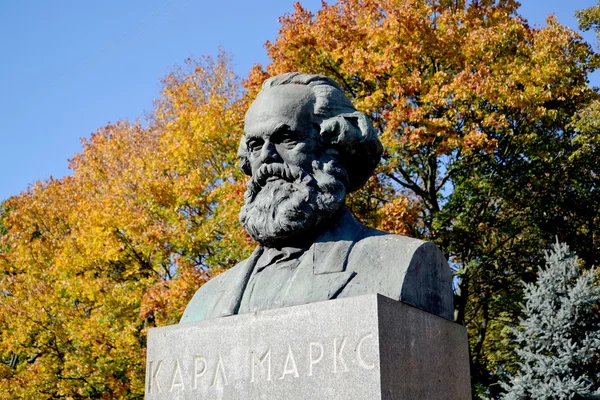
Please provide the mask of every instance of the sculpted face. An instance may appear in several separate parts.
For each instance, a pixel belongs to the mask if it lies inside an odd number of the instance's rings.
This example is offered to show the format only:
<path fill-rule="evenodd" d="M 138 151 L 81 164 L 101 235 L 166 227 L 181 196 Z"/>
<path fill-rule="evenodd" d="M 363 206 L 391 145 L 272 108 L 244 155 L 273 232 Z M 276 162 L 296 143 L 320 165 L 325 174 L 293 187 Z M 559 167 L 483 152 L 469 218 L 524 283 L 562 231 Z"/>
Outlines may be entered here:
<path fill-rule="evenodd" d="M 313 115 L 314 99 L 309 88 L 301 85 L 286 85 L 275 87 L 259 95 L 246 114 L 244 139 L 248 148 L 250 165 L 253 176 L 262 165 L 275 162 L 293 165 L 309 171 L 312 162 L 320 156 L 321 139 L 317 127 L 313 123 Z"/>
<path fill-rule="evenodd" d="M 313 232 L 320 223 L 328 218 L 344 204 L 345 187 L 339 178 L 345 173 L 334 158 L 326 150 L 313 116 L 314 98 L 309 87 L 294 84 L 277 86 L 261 92 L 246 114 L 244 140 L 247 148 L 251 178 L 248 183 L 244 205 L 240 213 L 240 222 L 254 239 L 268 246 L 284 246 L 309 232 Z"/>

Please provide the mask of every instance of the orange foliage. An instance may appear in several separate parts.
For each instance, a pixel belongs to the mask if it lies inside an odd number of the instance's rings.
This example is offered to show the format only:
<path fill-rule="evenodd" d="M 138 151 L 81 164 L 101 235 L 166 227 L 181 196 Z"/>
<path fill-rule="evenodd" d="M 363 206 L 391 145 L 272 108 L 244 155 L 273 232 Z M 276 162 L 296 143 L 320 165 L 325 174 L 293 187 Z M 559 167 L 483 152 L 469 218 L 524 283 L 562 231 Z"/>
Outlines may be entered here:
<path fill-rule="evenodd" d="M 512 0 L 483 2 L 402 0 L 342 0 L 333 5 L 326 4 L 314 15 L 296 3 L 295 12 L 281 18 L 282 27 L 276 41 L 267 43 L 268 52 L 273 61 L 267 68 L 270 75 L 295 70 L 333 76 L 354 100 L 356 107 L 371 114 L 382 132 L 382 138 L 389 149 L 395 152 L 414 151 L 433 145 L 436 155 L 448 155 L 457 150 L 493 152 L 497 147 L 497 134 L 512 129 L 505 115 L 508 110 L 516 111 L 530 121 L 550 116 L 553 112 L 548 102 L 589 97 L 585 82 L 592 65 L 585 65 L 590 56 L 589 46 L 579 41 L 576 33 L 550 19 L 547 29 L 532 29 L 516 14 L 517 2 Z"/>
<path fill-rule="evenodd" d="M 402 235 L 406 235 L 410 236 L 414 235 L 413 229 L 417 224 L 421 210 L 416 204 L 407 197 L 403 196 L 399 196 L 384 205 L 378 211 L 380 223 L 377 227 L 384 231 Z"/>
<path fill-rule="evenodd" d="M 515 308 L 519 281 L 526 278 L 528 265 L 539 256 L 539 246 L 562 230 L 572 247 L 581 246 L 578 254 L 590 254 L 591 261 L 599 254 L 593 240 L 580 232 L 593 230 L 584 210 L 596 208 L 594 200 L 585 196 L 598 186 L 588 163 L 575 166 L 566 158 L 583 138 L 569 126 L 574 114 L 598 96 L 588 85 L 588 74 L 598 66 L 598 57 L 577 33 L 550 17 L 545 27 L 533 28 L 517 13 L 519 4 L 516 0 L 340 0 L 326 3 L 314 14 L 296 2 L 294 12 L 283 16 L 278 37 L 266 45 L 271 61 L 265 71 L 255 67 L 250 81 L 257 82 L 266 76 L 292 71 L 325 74 L 336 80 L 358 109 L 370 115 L 384 145 L 383 162 L 367 188 L 352 195 L 348 203 L 361 220 L 384 229 L 431 239 L 449 256 L 457 273 L 456 314 L 458 321 L 469 325 L 474 383 L 482 391 L 473 393 L 485 397 L 499 388 L 493 371 L 510 371 L 510 349 L 500 345 L 503 326 L 519 313 Z M 569 205 L 574 192 L 589 208 Z M 539 212 L 552 206 L 554 216 Z M 575 177 L 571 181 L 554 178 L 558 175 Z M 596 148 L 589 142 L 580 148 Z"/>
<path fill-rule="evenodd" d="M 145 334 L 148 327 L 176 323 L 190 298 L 200 285 L 212 276 L 235 263 L 249 251 L 251 243 L 236 221 L 244 186 L 237 171 L 236 152 L 244 112 L 240 85 L 231 71 L 229 59 L 221 53 L 217 60 L 187 61 L 187 69 L 176 70 L 164 79 L 162 94 L 147 124 L 120 122 L 101 129 L 83 141 L 83 151 L 71 160 L 72 176 L 37 184 L 6 203 L 3 221 L 6 231 L 0 242 L 0 356 L 7 364 L 0 363 L 0 398 L 142 398 L 144 375 Z M 13 369 L 7 365 L 11 359 L 16 360 Z"/>
<path fill-rule="evenodd" d="M 37 184 L 4 204 L 0 217 L 0 399 L 27 398 L 141 398 L 143 394 L 145 337 L 148 327 L 175 323 L 197 287 L 250 253 L 252 242 L 238 222 L 237 214 L 243 200 L 244 180 L 237 168 L 236 151 L 243 127 L 243 114 L 267 76 L 292 71 L 326 74 L 334 78 L 359 109 L 371 117 L 385 147 L 383 163 L 364 189 L 349 196 L 348 206 L 363 222 L 393 232 L 434 239 L 460 265 L 456 312 L 461 322 L 469 318 L 473 358 L 494 364 L 494 355 L 485 349 L 501 341 L 500 328 L 485 344 L 488 321 L 480 318 L 483 309 L 489 319 L 497 318 L 512 301 L 512 279 L 520 279 L 516 255 L 524 254 L 531 238 L 538 240 L 523 187 L 546 190 L 529 177 L 527 169 L 510 170 L 511 162 L 537 159 L 551 165 L 542 147 L 564 133 L 573 113 L 595 96 L 587 84 L 587 75 L 598 63 L 589 46 L 572 31 L 550 18 L 546 28 L 532 29 L 517 13 L 515 0 L 341 0 L 313 14 L 296 4 L 294 13 L 282 16 L 279 37 L 266 45 L 272 62 L 265 71 L 256 65 L 242 84 L 232 73 L 230 60 L 222 52 L 216 59 L 190 60 L 164 78 L 161 96 L 146 122 L 110 124 L 83 141 L 83 151 L 72 159 L 73 176 Z"/>

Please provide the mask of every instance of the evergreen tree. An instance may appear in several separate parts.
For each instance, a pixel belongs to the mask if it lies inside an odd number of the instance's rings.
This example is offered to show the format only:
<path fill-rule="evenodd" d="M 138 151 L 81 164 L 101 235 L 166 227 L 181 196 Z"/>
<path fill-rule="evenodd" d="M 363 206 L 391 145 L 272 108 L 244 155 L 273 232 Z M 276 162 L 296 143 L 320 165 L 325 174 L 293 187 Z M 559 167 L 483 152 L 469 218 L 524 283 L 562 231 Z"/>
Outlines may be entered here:
<path fill-rule="evenodd" d="M 598 359 L 600 348 L 600 323 L 596 308 L 600 300 L 600 287 L 594 283 L 593 270 L 581 273 L 579 260 L 575 254 L 571 252 L 566 244 L 556 243 L 550 251 L 546 253 L 546 268 L 540 267 L 536 283 L 525 285 L 525 304 L 523 310 L 524 316 L 518 328 L 514 330 L 517 353 L 520 358 L 520 371 L 509 384 L 503 384 L 506 391 L 505 399 L 585 399 L 600 398 Z"/>

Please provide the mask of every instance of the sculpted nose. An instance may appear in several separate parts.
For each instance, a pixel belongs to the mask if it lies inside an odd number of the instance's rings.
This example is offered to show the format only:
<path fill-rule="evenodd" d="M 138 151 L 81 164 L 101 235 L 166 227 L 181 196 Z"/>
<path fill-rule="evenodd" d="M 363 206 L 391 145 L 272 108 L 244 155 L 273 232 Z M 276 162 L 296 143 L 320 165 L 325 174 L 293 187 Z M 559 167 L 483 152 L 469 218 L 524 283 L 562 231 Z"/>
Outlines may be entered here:
<path fill-rule="evenodd" d="M 261 163 L 280 162 L 282 161 L 280 156 L 277 151 L 274 144 L 269 142 L 268 142 L 263 145 L 263 146 L 261 150 Z"/>

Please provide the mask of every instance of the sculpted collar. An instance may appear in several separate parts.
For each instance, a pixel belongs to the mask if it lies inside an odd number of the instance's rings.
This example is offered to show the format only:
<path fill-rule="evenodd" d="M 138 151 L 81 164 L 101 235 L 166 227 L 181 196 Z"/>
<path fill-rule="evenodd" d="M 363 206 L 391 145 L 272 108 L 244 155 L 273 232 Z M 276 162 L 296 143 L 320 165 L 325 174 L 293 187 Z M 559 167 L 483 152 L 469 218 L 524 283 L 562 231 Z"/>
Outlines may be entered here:
<path fill-rule="evenodd" d="M 265 248 L 261 257 L 257 260 L 256 273 L 260 272 L 266 268 L 273 265 L 284 265 L 289 268 L 293 268 L 297 266 L 303 254 L 306 252 L 307 248 L 293 247 L 285 247 L 281 248 Z"/>

